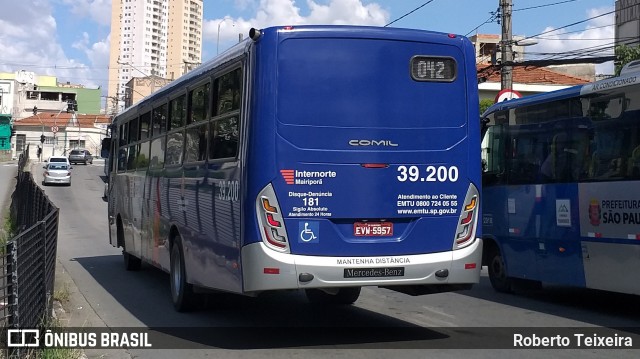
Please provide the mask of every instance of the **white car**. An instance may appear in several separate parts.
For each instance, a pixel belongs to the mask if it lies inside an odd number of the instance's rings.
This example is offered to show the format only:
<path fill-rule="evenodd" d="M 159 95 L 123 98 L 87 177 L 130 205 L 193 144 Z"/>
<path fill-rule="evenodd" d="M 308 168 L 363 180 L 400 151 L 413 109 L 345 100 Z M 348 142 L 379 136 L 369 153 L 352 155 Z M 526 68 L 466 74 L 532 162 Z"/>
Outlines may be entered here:
<path fill-rule="evenodd" d="M 71 185 L 71 166 L 66 163 L 60 162 L 51 162 L 44 166 L 43 167 L 45 170 L 43 174 L 43 185 L 54 184 L 65 184 L 69 186 Z"/>
<path fill-rule="evenodd" d="M 44 162 L 51 163 L 66 163 L 69 168 L 71 165 L 68 158 L 64 156 L 51 156 Z"/>

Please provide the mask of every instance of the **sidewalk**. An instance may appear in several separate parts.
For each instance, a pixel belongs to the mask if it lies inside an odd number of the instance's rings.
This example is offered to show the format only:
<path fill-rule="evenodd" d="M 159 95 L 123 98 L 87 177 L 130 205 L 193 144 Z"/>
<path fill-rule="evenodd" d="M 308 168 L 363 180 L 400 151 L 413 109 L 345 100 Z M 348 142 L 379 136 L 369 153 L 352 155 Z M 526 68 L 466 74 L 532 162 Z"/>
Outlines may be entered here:
<path fill-rule="evenodd" d="M 56 260 L 54 286 L 52 319 L 61 327 L 80 328 L 93 327 L 106 327 L 105 323 L 93 309 L 79 289 L 73 279 L 58 258 Z M 0 189 L 0 213 L 4 222 L 10 212 L 13 194 L 16 188 L 17 180 L 17 166 L 0 167 L 5 168 L 0 174 L 0 180 L 6 184 L 4 189 Z M 89 349 L 84 350 L 78 349 L 75 356 L 64 359 L 82 358 L 121 359 L 130 359 L 133 357 L 124 349 L 111 349 L 107 350 Z M 36 166 L 40 164 L 37 160 L 30 160 L 25 167 L 25 172 L 35 172 Z M 6 164 L 17 164 L 17 161 L 10 161 Z M 0 226 L 0 232 L 4 231 L 4 226 Z"/>

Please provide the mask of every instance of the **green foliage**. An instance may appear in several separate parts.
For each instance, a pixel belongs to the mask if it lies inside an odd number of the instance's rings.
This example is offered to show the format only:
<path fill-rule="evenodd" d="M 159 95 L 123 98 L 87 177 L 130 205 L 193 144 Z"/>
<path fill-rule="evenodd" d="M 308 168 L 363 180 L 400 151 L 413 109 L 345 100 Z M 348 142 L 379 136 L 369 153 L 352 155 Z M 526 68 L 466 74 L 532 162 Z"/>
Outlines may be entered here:
<path fill-rule="evenodd" d="M 35 354 L 36 358 L 47 359 L 70 359 L 81 358 L 82 354 L 79 349 L 71 348 L 44 348 Z"/>
<path fill-rule="evenodd" d="M 480 114 L 482 115 L 490 106 L 494 104 L 494 101 L 490 99 L 481 99 L 480 102 Z"/>
<path fill-rule="evenodd" d="M 624 65 L 632 61 L 636 60 L 640 60 L 640 46 L 636 47 L 631 47 L 624 45 L 620 45 L 615 47 L 615 55 L 616 59 L 615 64 L 615 76 L 619 75 L 621 70 Z"/>
<path fill-rule="evenodd" d="M 134 167 L 137 168 L 147 168 L 149 165 L 149 160 L 147 159 L 145 154 L 138 154 L 138 155 L 134 160 Z"/>
<path fill-rule="evenodd" d="M 6 245 L 7 241 L 13 238 L 16 233 L 17 229 L 14 221 L 11 216 L 9 212 L 7 212 L 1 227 L 0 228 L 0 255 L 5 255 Z"/>

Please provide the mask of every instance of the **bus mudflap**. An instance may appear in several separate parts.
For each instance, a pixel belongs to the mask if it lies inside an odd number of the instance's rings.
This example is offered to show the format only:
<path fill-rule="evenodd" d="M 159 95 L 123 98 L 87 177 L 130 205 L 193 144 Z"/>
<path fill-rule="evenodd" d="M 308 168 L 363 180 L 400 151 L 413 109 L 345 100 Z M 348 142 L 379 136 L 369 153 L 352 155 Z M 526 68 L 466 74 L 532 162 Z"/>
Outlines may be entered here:
<path fill-rule="evenodd" d="M 413 296 L 418 296 L 430 294 L 434 294 L 448 292 L 463 290 L 470 290 L 474 284 L 431 284 L 429 285 L 411 285 L 389 286 L 379 286 L 379 288 L 387 289 Z"/>

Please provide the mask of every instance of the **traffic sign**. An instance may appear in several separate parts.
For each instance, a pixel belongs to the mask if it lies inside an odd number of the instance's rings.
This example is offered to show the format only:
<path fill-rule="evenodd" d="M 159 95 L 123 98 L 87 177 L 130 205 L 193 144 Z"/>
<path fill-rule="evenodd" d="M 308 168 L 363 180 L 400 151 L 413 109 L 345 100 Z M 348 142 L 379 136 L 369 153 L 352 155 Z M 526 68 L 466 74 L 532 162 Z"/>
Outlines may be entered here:
<path fill-rule="evenodd" d="M 58 132 L 59 129 L 58 126 L 52 126 L 51 129 L 52 132 L 54 133 Z"/>
<path fill-rule="evenodd" d="M 511 89 L 502 89 L 498 94 L 495 99 L 495 103 L 513 99 L 521 98 L 522 96 L 519 92 Z"/>

